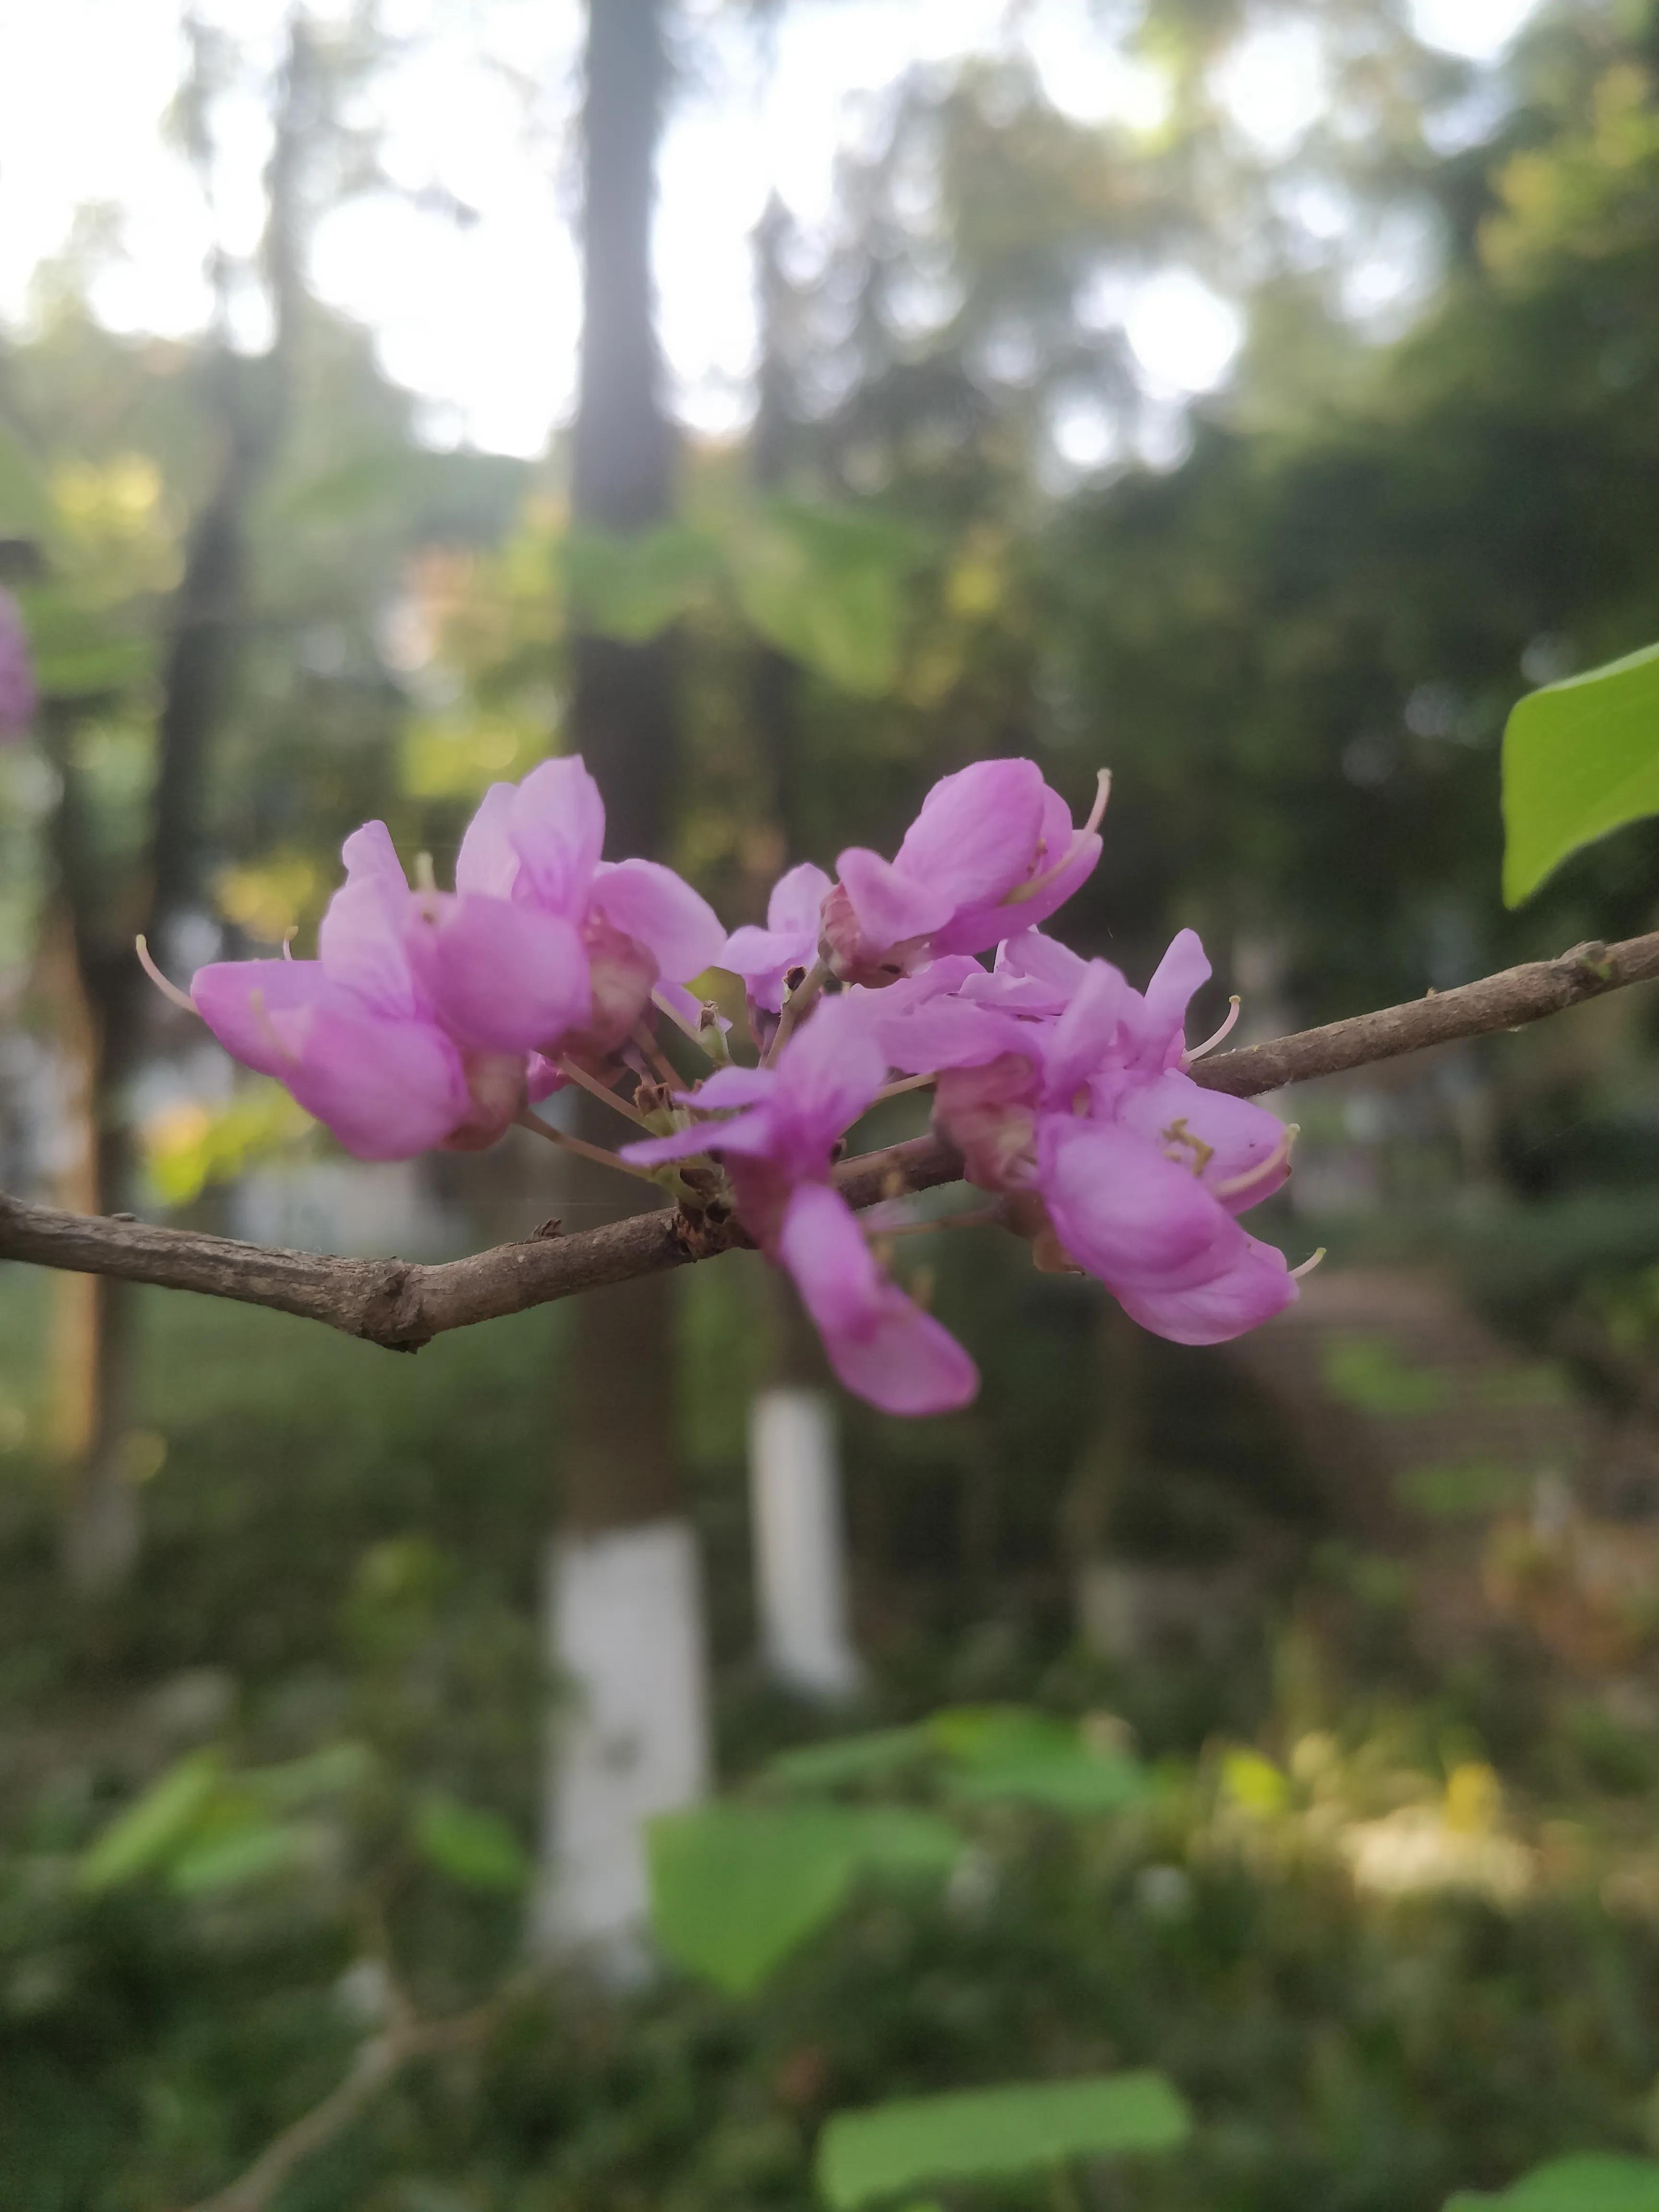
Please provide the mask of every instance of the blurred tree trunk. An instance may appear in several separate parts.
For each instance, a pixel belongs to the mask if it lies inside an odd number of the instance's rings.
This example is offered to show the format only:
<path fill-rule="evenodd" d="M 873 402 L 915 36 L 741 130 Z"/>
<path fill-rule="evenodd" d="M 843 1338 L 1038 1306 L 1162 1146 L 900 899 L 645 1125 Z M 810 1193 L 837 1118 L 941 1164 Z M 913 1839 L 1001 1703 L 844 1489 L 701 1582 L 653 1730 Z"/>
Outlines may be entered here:
<path fill-rule="evenodd" d="M 304 22 L 296 12 L 290 23 L 267 173 L 268 211 L 261 258 L 273 313 L 273 343 L 260 362 L 246 362 L 231 351 L 225 326 L 229 270 L 222 255 L 214 271 L 220 312 L 204 376 L 204 435 L 219 449 L 211 485 L 188 531 L 162 660 L 155 776 L 140 880 L 131 895 L 113 896 L 87 833 L 84 792 L 76 760 L 73 702 L 49 720 L 48 734 L 63 782 L 55 835 L 56 902 L 43 948 L 48 1003 L 58 1011 L 65 1097 L 64 1204 L 88 1212 L 119 1211 L 133 1204 L 135 1165 L 128 1093 L 148 1037 L 151 990 L 132 954 L 135 924 L 165 963 L 179 922 L 199 898 L 207 783 L 212 744 L 223 721 L 246 606 L 249 512 L 284 431 L 290 343 L 300 302 L 298 191 L 304 144 L 316 110 L 316 64 Z M 125 1462 L 136 1332 L 135 1285 L 66 1282 L 57 1293 L 52 1353 L 52 1431 L 70 1476 L 64 1534 L 64 1567 L 72 1587 L 90 1596 L 119 1586 L 134 1571 L 141 1537 L 137 1499 Z M 198 40 L 191 92 L 203 96 L 208 47 Z"/>
<path fill-rule="evenodd" d="M 1144 1336 L 1114 1299 L 1102 1299 L 1095 1336 L 1093 1419 L 1066 1492 L 1060 1518 L 1061 1545 L 1072 1581 L 1077 1634 L 1085 1647 L 1108 1658 L 1132 1657 L 1139 1639 L 1134 1603 L 1135 1576 L 1112 1551 L 1114 1514 L 1143 1446 L 1145 1430 Z"/>
<path fill-rule="evenodd" d="M 842 1491 L 836 1406 L 817 1336 L 782 1271 L 769 1267 L 763 1276 L 771 1317 L 772 1372 L 751 1406 L 749 1424 L 749 1466 L 757 1604 L 764 1663 L 778 1680 L 811 1698 L 842 1699 L 856 1690 L 860 1672 L 849 1635 Z M 753 486 L 763 495 L 782 486 L 791 459 L 792 395 L 784 334 L 790 295 L 781 258 L 789 217 L 775 197 L 763 214 L 754 240 L 761 342 L 757 415 L 750 446 Z M 774 872 L 803 859 L 805 811 L 800 771 L 799 668 L 791 658 L 769 645 L 753 648 L 750 689 L 750 718 L 777 835 Z M 757 885 L 757 912 L 765 886 Z"/>
<path fill-rule="evenodd" d="M 676 1424 L 672 1284 L 655 1277 L 592 1294 L 577 1302 L 567 1379 L 562 1522 L 551 1547 L 548 1586 L 550 1652 L 574 1701 L 556 1733 L 538 1930 L 543 1942 L 593 1942 L 622 1964 L 634 1954 L 647 1899 L 642 1828 L 648 1817 L 702 1795 L 708 1766 L 703 1624 L 696 1548 L 682 1514 Z M 590 0 L 583 126 L 584 320 L 572 455 L 572 507 L 575 526 L 618 534 L 650 529 L 672 514 L 676 440 L 663 404 L 650 268 L 654 169 L 666 82 L 663 0 Z M 580 633 L 573 638 L 568 749 L 582 754 L 604 792 L 610 854 L 665 858 L 669 842 L 678 743 L 672 640 L 633 644 Z M 572 1177 L 585 1224 L 637 1208 L 623 1178 L 598 1170 Z M 589 1140 L 613 1147 L 623 1130 L 617 1116 L 585 1094 L 577 1100 L 578 1128 Z"/>

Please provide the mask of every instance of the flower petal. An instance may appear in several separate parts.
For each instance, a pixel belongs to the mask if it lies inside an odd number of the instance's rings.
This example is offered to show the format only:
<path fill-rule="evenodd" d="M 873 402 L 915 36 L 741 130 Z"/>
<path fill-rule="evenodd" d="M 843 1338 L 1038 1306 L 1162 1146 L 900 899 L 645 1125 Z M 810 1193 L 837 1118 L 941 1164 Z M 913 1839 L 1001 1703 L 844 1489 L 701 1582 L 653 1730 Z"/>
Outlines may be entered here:
<path fill-rule="evenodd" d="M 1255 1238 L 1244 1237 L 1243 1249 L 1231 1267 L 1201 1284 L 1185 1290 L 1161 1291 L 1114 1287 L 1124 1310 L 1142 1327 L 1172 1341 L 1190 1345 L 1209 1345 L 1229 1340 L 1262 1323 L 1296 1301 L 1300 1291 L 1281 1253 Z"/>
<path fill-rule="evenodd" d="M 1123 1018 L 1134 996 L 1120 970 L 1102 959 L 1088 963 L 1069 1005 L 1044 1036 L 1042 1056 L 1046 1085 L 1054 1109 L 1070 1112 L 1074 1093 L 1107 1058 L 1118 1041 Z"/>
<path fill-rule="evenodd" d="M 719 1069 L 704 1079 L 695 1096 L 695 1103 L 702 1107 L 725 1109 L 744 1107 L 769 1102 L 774 1096 L 779 1079 L 774 1069 L 732 1066 Z"/>
<path fill-rule="evenodd" d="M 191 979 L 191 995 L 204 1021 L 220 1043 L 240 1063 L 259 1073 L 285 1079 L 293 1062 L 293 1054 L 272 1026 L 272 1014 L 296 1010 L 323 998 L 343 995 L 340 987 L 331 982 L 319 961 L 267 959 L 214 963 L 198 969 Z"/>
<path fill-rule="evenodd" d="M 511 841 L 510 826 L 518 787 L 503 781 L 489 786 L 463 837 L 456 861 L 455 883 L 457 892 L 505 897 L 510 894 L 520 872 L 520 862 Z"/>
<path fill-rule="evenodd" d="M 1212 974 L 1212 968 L 1197 933 L 1188 927 L 1178 933 L 1165 952 L 1144 994 L 1144 1030 L 1149 1056 L 1163 1066 L 1179 1059 L 1184 1046 L 1184 1027 L 1190 1000 Z"/>
<path fill-rule="evenodd" d="M 270 1014 L 270 1024 L 292 1059 L 277 1071 L 297 1101 L 359 1158 L 380 1160 L 407 1158 L 439 1145 L 470 1115 L 471 1103 L 460 1054 L 441 1031 L 428 1023 L 387 1019 L 349 1007 L 337 996 Z"/>
<path fill-rule="evenodd" d="M 866 1005 L 846 994 L 820 1001 L 787 1042 L 775 1064 L 778 1079 L 775 1109 L 788 1125 L 795 1143 L 805 1152 L 826 1152 L 870 1105 L 886 1079 L 886 1064 L 871 1027 Z"/>
<path fill-rule="evenodd" d="M 1035 762 L 1015 758 L 977 762 L 934 783 L 899 848 L 895 865 L 905 877 L 944 892 L 952 910 L 996 902 L 1034 870 L 1042 838 L 1046 786 Z M 969 952 L 981 947 L 962 945 L 942 948 Z"/>
<path fill-rule="evenodd" d="M 590 901 L 613 927 L 642 945 L 653 955 L 660 975 L 681 983 L 717 962 L 726 941 L 725 930 L 708 902 L 670 868 L 644 860 L 628 860 L 616 865 L 600 865 L 590 891 Z"/>
<path fill-rule="evenodd" d="M 833 888 L 833 880 L 823 869 L 810 862 L 800 863 L 785 872 L 774 885 L 768 902 L 767 927 L 769 931 L 809 939 L 815 949 L 823 902 Z"/>
<path fill-rule="evenodd" d="M 605 808 L 598 787 L 579 756 L 541 763 L 518 787 L 510 810 L 507 835 L 522 866 L 518 893 L 546 909 L 579 921 L 600 858 L 605 832 Z"/>
<path fill-rule="evenodd" d="M 437 1021 L 465 1048 L 509 1054 L 540 1048 L 556 1053 L 566 1035 L 586 1025 L 592 1004 L 588 961 L 575 927 L 562 917 L 495 896 L 470 896 L 410 899 L 406 935 L 410 959 Z"/>
<path fill-rule="evenodd" d="M 319 948 L 322 966 L 331 980 L 355 992 L 374 1012 L 386 1018 L 410 1018 L 424 1011 L 419 1005 L 404 941 L 404 927 L 410 900 L 410 888 L 384 823 L 374 820 L 348 836 L 342 849 L 348 872 L 345 884 L 335 893 L 319 927 Z"/>
<path fill-rule="evenodd" d="M 1116 1117 L 1122 1125 L 1156 1143 L 1165 1154 L 1195 1175 L 1233 1215 L 1250 1208 L 1279 1188 L 1290 1173 L 1285 1124 L 1255 1103 L 1205 1089 L 1180 1071 L 1172 1068 L 1149 1083 L 1131 1085 L 1117 1103 Z"/>
<path fill-rule="evenodd" d="M 817 936 L 816 924 L 809 939 L 798 933 L 745 924 L 731 933 L 714 963 L 744 980 L 748 997 L 757 1007 L 775 1015 L 781 1012 L 786 979 L 792 969 L 810 967 L 817 953 Z"/>
<path fill-rule="evenodd" d="M 948 886 L 910 876 L 868 849 L 854 848 L 841 853 L 837 871 L 861 939 L 860 951 L 863 963 L 873 963 L 889 948 L 930 935 L 951 917 L 955 902 Z"/>
<path fill-rule="evenodd" d="M 1172 1290 L 1221 1272 L 1246 1239 L 1213 1196 L 1191 1175 L 1139 1135 L 1121 1127 L 1051 1114 L 1042 1117 L 1038 1128 L 1038 1184 L 1056 1233 L 1066 1250 L 1079 1264 L 1116 1290 L 1121 1284 Z"/>
<path fill-rule="evenodd" d="M 822 1337 L 832 1369 L 847 1389 L 888 1413 L 915 1416 L 952 1411 L 969 1402 L 978 1389 L 978 1374 L 972 1360 L 946 1330 L 888 1279 L 873 1258 L 850 1209 L 837 1194 L 823 1184 L 806 1183 L 789 1199 L 778 1238 L 777 1256 L 791 1275 Z"/>

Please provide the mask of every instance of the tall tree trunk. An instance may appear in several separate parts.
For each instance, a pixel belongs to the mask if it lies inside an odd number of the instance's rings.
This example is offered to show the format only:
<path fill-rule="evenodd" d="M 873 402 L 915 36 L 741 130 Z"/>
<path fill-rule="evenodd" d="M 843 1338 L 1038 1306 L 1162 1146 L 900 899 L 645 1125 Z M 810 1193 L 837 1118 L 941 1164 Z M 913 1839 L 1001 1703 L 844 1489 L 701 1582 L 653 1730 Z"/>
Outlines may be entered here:
<path fill-rule="evenodd" d="M 268 216 L 261 254 L 273 309 L 273 344 L 261 364 L 245 363 L 232 354 L 221 332 L 206 361 L 204 416 L 220 448 L 212 484 L 190 528 L 163 654 L 155 775 L 142 882 L 130 897 L 113 900 L 86 842 L 70 702 L 49 732 L 63 781 L 57 828 L 58 906 L 46 951 L 61 980 L 52 1001 L 58 1007 L 76 1164 L 64 1201 L 95 1212 L 126 1209 L 133 1200 L 133 1152 L 126 1095 L 145 1045 L 150 997 L 130 942 L 135 920 L 163 959 L 179 921 L 199 896 L 209 757 L 226 711 L 240 633 L 246 617 L 249 511 L 284 429 L 289 356 L 299 301 L 297 197 L 304 135 L 313 123 L 317 77 L 308 33 L 298 13 L 291 20 L 267 173 Z M 125 1582 L 136 1565 L 141 1533 L 137 1496 L 126 1477 L 125 1443 L 136 1337 L 135 1286 L 112 1282 L 59 1301 L 52 1361 L 58 1410 L 55 1423 L 71 1474 L 64 1532 L 64 1568 L 73 1588 L 94 1596 Z"/>
<path fill-rule="evenodd" d="M 633 1960 L 647 1902 L 644 1821 L 702 1794 L 708 1768 L 703 1625 L 696 1544 L 681 1514 L 674 1402 L 672 1284 L 662 1277 L 619 1286 L 580 1300 L 574 1323 L 563 1445 L 563 1518 L 552 1543 L 548 1578 L 550 1652 L 571 1694 L 556 1728 L 538 1928 L 544 1942 L 592 1943 L 616 1966 Z M 623 533 L 649 529 L 672 513 L 676 441 L 662 402 L 650 264 L 655 159 L 665 92 L 664 0 L 589 0 L 583 124 L 584 317 L 578 409 L 572 445 L 572 507 L 576 526 Z M 611 855 L 665 856 L 678 744 L 672 641 L 637 645 L 580 634 L 573 640 L 568 736 L 601 784 Z M 585 1222 L 635 1210 L 622 1178 L 593 1173 L 578 1184 Z M 582 1096 L 576 1126 L 592 1141 L 614 1146 L 620 1125 L 604 1106 Z"/>
<path fill-rule="evenodd" d="M 805 1696 L 832 1700 L 846 1698 L 857 1688 L 860 1672 L 849 1634 L 842 1476 L 836 1406 L 816 1337 L 786 1277 L 771 1268 L 765 1278 L 772 1310 L 773 1370 L 751 1406 L 749 1425 L 749 1466 L 757 1600 L 764 1662 L 779 1680 Z M 781 488 L 790 460 L 791 394 L 783 333 L 789 295 L 781 261 L 789 217 L 775 197 L 769 202 L 754 235 L 761 339 L 757 416 L 750 447 L 752 482 L 762 495 Z M 750 684 L 750 718 L 787 865 L 802 860 L 805 824 L 800 786 L 799 669 L 789 657 L 766 644 L 754 647 Z"/>
<path fill-rule="evenodd" d="M 1115 1300 L 1104 1299 L 1097 1322 L 1093 1375 L 1094 1418 L 1072 1478 L 1060 1518 L 1064 1554 L 1071 1577 L 1078 1635 L 1085 1647 L 1103 1656 L 1121 1661 L 1137 1656 L 1141 1635 L 1138 1595 L 1143 1578 L 1113 1550 L 1113 1516 L 1143 1448 L 1145 1431 L 1144 1338 Z"/>

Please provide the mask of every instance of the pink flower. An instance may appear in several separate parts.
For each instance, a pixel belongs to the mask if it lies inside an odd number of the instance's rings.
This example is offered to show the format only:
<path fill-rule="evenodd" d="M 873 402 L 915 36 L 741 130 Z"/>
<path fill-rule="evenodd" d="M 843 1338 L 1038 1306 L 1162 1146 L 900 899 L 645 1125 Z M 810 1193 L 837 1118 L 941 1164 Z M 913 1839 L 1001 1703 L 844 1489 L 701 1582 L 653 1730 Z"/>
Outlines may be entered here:
<path fill-rule="evenodd" d="M 846 1389 L 891 1414 L 926 1415 L 958 1409 L 970 1401 L 978 1388 L 978 1372 L 968 1354 L 943 1326 L 902 1293 L 878 1265 L 850 1208 L 838 1193 L 820 1182 L 799 1185 L 789 1200 L 778 1237 L 777 1256 L 789 1273 L 823 1339 L 831 1367 Z"/>
<path fill-rule="evenodd" d="M 411 970 L 403 939 L 409 889 L 383 823 L 374 823 L 354 833 L 343 849 L 349 877 L 323 919 L 317 961 L 217 962 L 196 971 L 191 1000 L 219 1041 L 242 1063 L 282 1080 L 301 1105 L 360 1158 L 404 1158 L 435 1146 L 487 1142 L 513 1119 L 523 1100 L 522 1070 L 514 1085 L 489 1054 L 466 1058 L 439 1026 Z"/>
<path fill-rule="evenodd" d="M 752 1006 L 777 1014 L 787 973 L 823 957 L 839 980 L 879 988 L 939 957 L 982 951 L 1013 931 L 1027 931 L 1052 914 L 1089 877 L 1101 855 L 1097 826 L 1106 799 L 1103 777 L 1097 805 L 1082 830 L 1075 830 L 1066 802 L 1046 785 L 1035 763 L 1017 759 L 977 763 L 934 784 L 891 864 L 863 848 L 842 852 L 835 884 L 811 863 L 790 871 L 774 890 L 764 930 L 750 926 L 734 932 L 720 960 L 747 982 Z"/>
<path fill-rule="evenodd" d="M 769 895 L 766 927 L 746 924 L 732 933 L 718 957 L 720 964 L 745 981 L 752 1027 L 762 1043 L 768 1041 L 769 1026 L 763 1018 L 770 1016 L 773 1028 L 781 1010 L 787 980 L 792 970 L 809 969 L 817 957 L 823 908 L 834 886 L 825 872 L 809 862 L 796 866 L 780 878 Z"/>
<path fill-rule="evenodd" d="M 837 886 L 824 907 L 823 934 L 833 972 L 844 980 L 877 987 L 931 957 L 978 952 L 1048 917 L 1090 876 L 1101 854 L 1097 829 L 1108 788 L 1103 776 L 1097 805 L 1081 831 L 1074 829 L 1068 807 L 1029 759 L 976 763 L 934 784 L 891 864 L 866 848 L 849 848 L 839 857 Z"/>
<path fill-rule="evenodd" d="M 1242 1333 L 1292 1301 L 1297 1287 L 1279 1254 L 1240 1231 L 1233 1216 L 1271 1194 L 1288 1175 L 1289 1133 L 1261 1107 L 1201 1088 L 1182 1071 L 1182 1024 L 1190 994 L 1210 972 L 1195 935 L 1182 932 L 1143 996 L 1106 962 L 1083 963 L 1043 940 L 1018 946 L 993 975 L 963 979 L 957 1000 L 975 1010 L 954 1064 L 945 1064 L 936 1087 L 934 1125 L 962 1152 L 969 1179 L 992 1190 L 1036 1196 L 1038 1224 L 1069 1260 L 1103 1280 L 1143 1327 L 1183 1342 L 1212 1342 Z M 933 1000 L 912 1017 L 936 1048 L 949 1043 Z"/>
<path fill-rule="evenodd" d="M 737 1109 L 730 1119 L 629 1146 L 622 1157 L 639 1165 L 659 1165 L 708 1151 L 726 1166 L 740 1220 L 762 1249 L 787 1269 L 822 1335 L 831 1365 L 845 1387 L 886 1411 L 913 1415 L 954 1410 L 971 1400 L 979 1381 L 973 1363 L 948 1333 L 893 1285 L 874 1261 L 852 1211 L 830 1182 L 836 1142 L 872 1103 L 884 1081 L 886 1064 L 863 1006 L 846 994 L 825 1001 L 804 1022 L 771 1067 L 722 1069 L 703 1084 L 692 1102 L 699 1108 Z"/>
<path fill-rule="evenodd" d="M 21 612 L 13 597 L 0 588 L 0 741 L 18 738 L 27 729 L 38 706 L 38 696 Z"/>
<path fill-rule="evenodd" d="M 659 983 L 680 986 L 718 958 L 725 934 L 708 904 L 666 867 L 641 860 L 601 860 L 605 815 L 598 787 L 578 757 L 544 762 L 518 786 L 495 784 L 482 800 L 457 856 L 455 895 L 421 894 L 407 909 L 410 957 L 442 1025 L 456 1038 L 495 1051 L 613 1053 L 630 1036 Z"/>

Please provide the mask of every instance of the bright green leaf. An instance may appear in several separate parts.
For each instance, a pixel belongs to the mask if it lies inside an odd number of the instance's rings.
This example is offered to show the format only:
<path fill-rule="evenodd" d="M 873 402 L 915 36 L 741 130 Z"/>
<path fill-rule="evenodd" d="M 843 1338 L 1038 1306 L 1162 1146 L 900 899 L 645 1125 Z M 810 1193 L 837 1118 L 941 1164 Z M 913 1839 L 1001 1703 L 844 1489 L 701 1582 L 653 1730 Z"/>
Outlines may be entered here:
<path fill-rule="evenodd" d="M 875 696 L 890 689 L 896 678 L 906 614 L 905 581 L 927 550 L 927 542 L 907 525 L 869 514 L 774 502 L 731 535 L 726 547 L 739 608 L 761 636 L 817 673 L 857 696 Z"/>
<path fill-rule="evenodd" d="M 422 1853 L 441 1872 L 465 1886 L 483 1890 L 517 1891 L 529 1878 L 530 1864 L 514 1832 L 504 1818 L 489 1809 L 470 1807 L 443 1793 L 433 1792 L 424 1798 L 414 1819 L 414 1838 Z"/>
<path fill-rule="evenodd" d="M 1594 2154 L 1571 2156 L 1554 2160 L 1516 2182 L 1498 2202 L 1509 2212 L 1659 2212 L 1659 2162 L 1633 2157 Z"/>
<path fill-rule="evenodd" d="M 182 1895 L 199 1895 L 232 1888 L 291 1871 L 310 1862 L 313 1856 L 313 1832 L 295 1824 L 260 1822 L 220 1836 L 212 1836 L 186 1848 L 172 1864 L 168 1877 L 170 1886 Z"/>
<path fill-rule="evenodd" d="M 1503 800 L 1505 835 L 1504 895 L 1508 906 L 1522 903 L 1569 854 L 1618 827 L 1659 811 L 1659 645 L 1541 689 L 1520 700 L 1510 716 L 1503 747 Z"/>
<path fill-rule="evenodd" d="M 1124 1752 L 1092 1748 L 1075 1723 L 1021 1707 L 953 1708 L 938 1715 L 931 1724 L 935 1739 L 957 1765 L 946 1785 L 951 1797 L 960 1802 L 1015 1802 L 1079 1816 L 1121 1810 L 1146 1801 L 1152 1784 L 1144 1766 Z"/>
<path fill-rule="evenodd" d="M 1171 2149 L 1185 2141 L 1192 2123 L 1182 2099 L 1162 2075 L 1146 2072 L 1060 2082 L 1023 2084 L 902 2100 L 833 2118 L 820 2136 L 817 2168 L 819 2187 L 834 2212 L 850 2212 L 920 2185 L 1003 2179 L 1052 2168 L 1069 2160 Z"/>
<path fill-rule="evenodd" d="M 82 1859 L 78 1876 L 82 1887 L 94 1891 L 108 1888 L 154 1869 L 174 1852 L 198 1825 L 222 1779 L 222 1761 L 217 1751 L 207 1749 L 191 1753 L 171 1767 L 131 1807 L 108 1826 Z"/>
<path fill-rule="evenodd" d="M 832 1808 L 772 1808 L 718 1805 L 659 1818 L 650 1825 L 648 1847 L 653 1927 L 664 1950 L 679 1964 L 736 1996 L 751 1992 L 795 1948 L 829 1921 L 845 1901 L 860 1865 L 860 1839 L 845 1809 Z"/>

